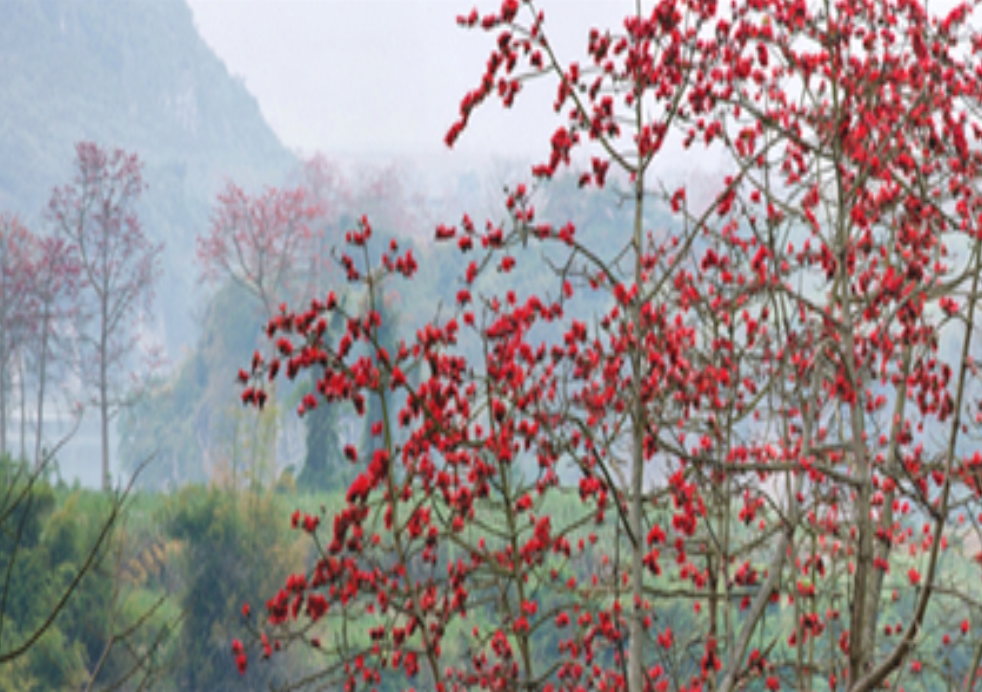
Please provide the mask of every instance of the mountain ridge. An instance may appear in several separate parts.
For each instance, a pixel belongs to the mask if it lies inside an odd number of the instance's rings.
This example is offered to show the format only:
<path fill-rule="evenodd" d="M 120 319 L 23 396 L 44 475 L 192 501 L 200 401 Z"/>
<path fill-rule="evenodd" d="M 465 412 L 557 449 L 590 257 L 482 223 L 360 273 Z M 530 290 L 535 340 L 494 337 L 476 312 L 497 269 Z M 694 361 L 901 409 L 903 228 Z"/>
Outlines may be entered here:
<path fill-rule="evenodd" d="M 71 180 L 75 141 L 88 139 L 106 148 L 119 147 L 138 154 L 145 164 L 144 175 L 148 187 L 138 210 L 149 237 L 165 244 L 164 274 L 157 292 L 170 300 L 158 304 L 160 337 L 173 357 L 195 342 L 197 330 L 187 307 L 197 298 L 196 271 L 187 271 L 193 264 L 195 236 L 206 227 L 214 197 L 227 178 L 251 187 L 279 183 L 296 163 L 296 157 L 284 147 L 263 117 L 258 103 L 198 34 L 191 9 L 184 0 L 127 1 L 123 0 L 22 0 L 4 4 L 5 17 L 0 26 L 0 210 L 16 213 L 34 227 L 43 228 L 43 211 L 52 188 Z"/>

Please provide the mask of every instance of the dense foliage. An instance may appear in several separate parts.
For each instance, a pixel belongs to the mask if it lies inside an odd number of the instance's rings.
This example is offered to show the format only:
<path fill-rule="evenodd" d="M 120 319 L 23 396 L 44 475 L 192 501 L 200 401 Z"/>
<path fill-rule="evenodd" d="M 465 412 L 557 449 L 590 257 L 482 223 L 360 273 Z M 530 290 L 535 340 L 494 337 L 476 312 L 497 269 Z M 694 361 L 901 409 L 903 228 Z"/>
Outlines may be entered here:
<path fill-rule="evenodd" d="M 243 624 L 241 605 L 252 594 L 273 588 L 291 568 L 305 564 L 307 548 L 292 537 L 287 513 L 297 497 L 271 491 L 236 491 L 227 485 L 188 486 L 170 495 L 136 493 L 128 498 L 122 513 L 113 513 L 114 500 L 101 492 L 50 483 L 42 477 L 31 480 L 27 467 L 4 457 L 0 469 L 8 490 L 0 504 L 0 691 L 21 692 L 61 689 L 184 690 L 264 689 L 267 680 L 302 671 L 309 665 L 303 657 L 286 655 L 280 667 L 255 672 L 244 683 L 228 658 L 228 643 Z M 305 499 L 333 504 L 337 496 L 317 495 Z M 39 638 L 28 641 L 42 626 L 47 626 Z"/>
<path fill-rule="evenodd" d="M 174 617 L 173 609 L 161 608 L 163 602 L 136 588 L 124 591 L 121 560 L 127 546 L 119 529 L 119 509 L 115 498 L 91 491 L 52 487 L 44 478 L 31 474 L 27 465 L 2 457 L 0 467 L 5 489 L 0 508 L 0 647 L 0 689 L 14 691 L 78 688 L 105 689 L 130 680 L 137 684 L 156 681 L 160 675 L 159 663 L 165 650 L 167 628 Z"/>

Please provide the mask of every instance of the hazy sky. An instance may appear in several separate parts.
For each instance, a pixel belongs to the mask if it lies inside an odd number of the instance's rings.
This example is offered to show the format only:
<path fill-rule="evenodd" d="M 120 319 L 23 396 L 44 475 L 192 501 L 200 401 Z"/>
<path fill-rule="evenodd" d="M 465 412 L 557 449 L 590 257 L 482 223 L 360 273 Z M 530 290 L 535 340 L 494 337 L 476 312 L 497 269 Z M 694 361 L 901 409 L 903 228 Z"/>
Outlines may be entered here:
<path fill-rule="evenodd" d="M 496 34 L 458 28 L 454 19 L 474 6 L 473 0 L 189 0 L 200 33 L 235 75 L 242 77 L 274 130 L 288 147 L 308 153 L 318 149 L 330 155 L 445 155 L 444 135 L 456 116 L 460 98 L 478 83 Z M 472 127 L 454 149 L 464 153 L 501 156 L 520 155 L 545 157 L 549 137 L 558 123 L 551 110 L 555 84 L 531 85 L 510 112 L 489 101 L 472 119 Z M 613 22 L 634 4 L 625 0 L 557 0 L 543 2 L 549 34 L 563 57 L 583 59 L 588 26 Z M 477 7 L 487 11 L 501 3 L 483 1 Z"/>

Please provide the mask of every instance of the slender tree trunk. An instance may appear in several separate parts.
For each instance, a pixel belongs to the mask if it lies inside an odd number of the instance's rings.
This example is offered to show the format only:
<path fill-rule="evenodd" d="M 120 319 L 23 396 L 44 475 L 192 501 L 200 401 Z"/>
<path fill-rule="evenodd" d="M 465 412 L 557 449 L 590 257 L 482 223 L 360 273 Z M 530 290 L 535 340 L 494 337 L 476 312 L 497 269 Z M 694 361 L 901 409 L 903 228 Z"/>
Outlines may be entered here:
<path fill-rule="evenodd" d="M 21 354 L 19 374 L 20 414 L 20 457 L 26 464 L 26 435 L 27 425 L 26 421 L 27 417 L 26 400 L 26 384 L 25 359 Z"/>
<path fill-rule="evenodd" d="M 0 338 L 0 458 L 6 455 L 6 390 L 7 380 L 6 375 L 8 359 L 8 355 L 6 346 L 7 340 Z M 10 313 L 7 305 L 6 282 L 1 278 L 7 274 L 7 269 L 5 265 L 0 269 L 4 273 L 0 274 L 0 307 L 5 308 L 0 318 L 0 322 L 5 330 L 9 327 L 9 321 Z"/>
<path fill-rule="evenodd" d="M 6 432 L 7 410 L 7 382 L 5 362 L 4 358 L 5 354 L 0 353 L 0 458 L 6 454 Z"/>
<path fill-rule="evenodd" d="M 903 351 L 902 372 L 904 376 L 899 379 L 894 392 L 895 401 L 892 426 L 889 439 L 890 444 L 885 467 L 890 475 L 899 475 L 898 463 L 901 431 L 906 420 L 906 383 L 910 374 L 912 347 L 908 344 Z M 874 569 L 872 573 L 872 582 L 870 592 L 873 596 L 866 602 L 865 629 L 862 634 L 864 650 L 872 652 L 876 652 L 877 618 L 879 610 L 879 597 L 883 590 L 884 579 L 886 574 L 885 570 Z M 893 505 L 896 494 L 896 490 L 891 490 L 885 494 L 878 526 L 888 531 L 893 525 L 895 520 Z M 891 544 L 885 541 L 875 544 L 874 565 L 876 560 L 888 560 L 891 550 Z"/>
<path fill-rule="evenodd" d="M 638 296 L 631 306 L 631 316 L 639 346 L 631 350 L 631 357 L 634 383 L 633 402 L 633 428 L 629 516 L 631 538 L 633 542 L 631 554 L 631 604 L 629 628 L 630 640 L 630 650 L 628 674 L 628 692 L 642 692 L 644 686 L 643 645 L 644 632 L 642 607 L 643 601 L 643 553 L 642 534 L 643 509 L 642 502 L 644 461 L 643 446 L 645 430 L 645 408 L 641 392 L 641 383 L 644 365 L 640 345 L 642 341 L 640 299 L 641 294 L 642 266 L 644 176 L 642 171 L 638 171 L 635 183 L 635 207 L 633 235 L 635 258 L 635 272 L 634 280 Z"/>
<path fill-rule="evenodd" d="M 108 336 L 106 332 L 106 306 L 104 298 L 103 303 L 103 315 L 100 338 L 99 361 L 99 399 L 101 426 L 101 442 L 102 462 L 101 466 L 102 476 L 102 489 L 107 493 L 111 488 L 109 469 L 109 433 L 107 365 Z"/>
<path fill-rule="evenodd" d="M 35 453 L 34 451 L 35 470 L 39 470 L 43 462 L 42 455 L 43 425 L 44 421 L 44 397 L 46 381 L 46 368 L 48 344 L 48 330 L 50 319 L 49 305 L 45 303 L 40 327 L 41 329 L 38 376 L 36 412 Z"/>
<path fill-rule="evenodd" d="M 102 464 L 101 463 L 102 477 L 102 486 L 103 490 L 108 492 L 110 488 L 109 463 L 109 444 L 108 407 L 106 399 L 106 386 L 104 378 L 100 387 L 101 440 Z"/>

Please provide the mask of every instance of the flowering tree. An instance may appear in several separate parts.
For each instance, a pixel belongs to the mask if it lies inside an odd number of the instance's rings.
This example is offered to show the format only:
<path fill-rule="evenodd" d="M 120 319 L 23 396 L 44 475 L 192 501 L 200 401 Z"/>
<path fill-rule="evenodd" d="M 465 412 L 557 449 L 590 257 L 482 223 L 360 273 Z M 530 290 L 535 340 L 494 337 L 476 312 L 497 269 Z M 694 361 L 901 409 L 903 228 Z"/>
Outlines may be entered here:
<path fill-rule="evenodd" d="M 317 218 L 312 220 L 310 244 L 300 255 L 301 260 L 309 263 L 309 290 L 315 294 L 321 294 L 336 276 L 332 275 L 333 264 L 329 257 L 329 248 L 341 240 L 341 226 L 340 215 L 351 206 L 350 201 L 351 191 L 338 165 L 319 153 L 304 161 L 299 171 L 300 183 L 310 204 L 317 209 Z"/>
<path fill-rule="evenodd" d="M 77 257 L 63 237 L 42 237 L 37 240 L 30 290 L 35 305 L 32 338 L 29 344 L 36 378 L 36 422 L 34 460 L 38 469 L 44 460 L 43 447 L 44 413 L 47 384 L 52 365 L 64 365 L 68 359 L 67 354 L 70 344 L 66 336 L 72 320 L 76 313 L 80 270 Z"/>
<path fill-rule="evenodd" d="M 968 5 L 934 17 L 916 0 L 869 3 L 741 2 L 724 11 L 715 2 L 664 0 L 634 12 L 615 30 L 591 30 L 584 64 L 559 62 L 534 3 L 506 0 L 495 13 L 459 18 L 497 36 L 482 83 L 465 97 L 446 144 L 453 145 L 476 107 L 496 94 L 509 107 L 527 79 L 552 77 L 563 122 L 552 137 L 549 157 L 531 170 L 540 183 L 572 165 L 584 187 L 616 185 L 635 213 L 632 228 L 599 244 L 580 242 L 574 220 L 536 218 L 534 185 L 516 184 L 507 197 L 508 223 L 442 225 L 436 238 L 480 254 L 466 269 L 454 314 L 434 321 L 391 350 L 379 344 L 379 306 L 346 315 L 333 294 L 269 321 L 276 352 L 241 373 L 243 402 L 264 405 L 263 381 L 312 369 L 318 380 L 299 412 L 349 401 L 360 412 L 375 397 L 382 414 L 369 424 L 381 443 L 370 456 L 351 445 L 346 454 L 360 469 L 339 512 L 321 530 L 320 515 L 297 512 L 293 523 L 315 536 L 321 555 L 310 571 L 293 575 L 268 604 L 258 635 L 264 655 L 302 639 L 324 653 L 324 668 L 305 682 L 369 688 L 389 679 L 433 689 L 874 689 L 919 677 L 926 688 L 976 689 L 982 644 L 968 634 L 982 622 L 972 585 L 977 583 L 982 457 L 970 447 L 982 420 L 982 385 L 973 355 L 982 253 L 980 37 L 973 34 Z M 480 277 L 491 271 L 510 273 L 526 242 L 564 247 L 552 295 L 483 294 Z M 365 221 L 348 235 L 347 279 L 366 286 L 417 271 L 413 256 L 392 247 L 375 262 L 367 249 L 372 230 Z M 667 179 L 668 164 L 683 150 L 703 150 L 726 160 L 714 197 L 701 205 Z M 342 311 L 348 333 L 334 346 L 323 341 L 328 314 Z M 577 295 L 599 293 L 608 299 L 600 315 L 577 314 Z M 667 228 L 646 228 L 646 211 L 654 205 L 672 215 Z M 241 668 L 247 664 L 246 644 L 232 645 Z"/>
<path fill-rule="evenodd" d="M 31 304 L 30 297 L 30 281 L 32 254 L 35 238 L 25 226 L 15 217 L 0 214 L 0 458 L 6 453 L 6 429 L 8 409 L 8 388 L 11 378 L 11 368 L 14 357 L 29 333 Z"/>
<path fill-rule="evenodd" d="M 163 247 L 150 243 L 134 209 L 145 186 L 138 157 L 118 149 L 108 153 L 90 141 L 76 144 L 75 174 L 73 183 L 55 189 L 49 202 L 48 215 L 57 235 L 65 241 L 78 258 L 80 277 L 80 330 L 78 334 L 83 379 L 96 387 L 101 426 L 103 489 L 110 489 L 109 462 L 109 421 L 127 399 L 129 364 L 138 342 L 137 318 L 150 312 L 153 296 L 153 285 L 159 274 L 159 258 Z"/>
<path fill-rule="evenodd" d="M 313 235 L 311 226 L 320 213 L 318 205 L 311 203 L 303 186 L 290 190 L 267 189 L 261 196 L 251 197 L 231 182 L 219 196 L 209 232 L 197 238 L 197 256 L 203 267 L 202 278 L 206 280 L 233 280 L 258 299 L 267 317 L 275 313 L 280 301 L 306 288 L 306 280 L 297 278 L 307 274 Z"/>
<path fill-rule="evenodd" d="M 274 314 L 280 302 L 307 293 L 320 277 L 319 263 L 315 258 L 320 235 L 325 229 L 319 226 L 324 209 L 321 205 L 323 190 L 318 188 L 318 198 L 314 200 L 302 185 L 292 189 L 267 188 L 261 196 L 252 197 L 230 181 L 225 190 L 219 194 L 211 225 L 207 234 L 197 237 L 197 253 L 204 281 L 231 281 L 243 288 L 259 302 L 263 320 Z M 257 461 L 272 461 L 275 466 L 278 415 L 272 411 L 266 418 L 266 441 Z M 329 178 L 328 168 L 314 165 L 308 171 L 325 174 L 320 179 Z M 233 458 L 233 478 L 237 477 L 237 459 Z M 257 468 L 252 468 L 252 476 L 258 479 Z"/>

